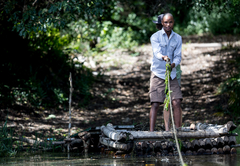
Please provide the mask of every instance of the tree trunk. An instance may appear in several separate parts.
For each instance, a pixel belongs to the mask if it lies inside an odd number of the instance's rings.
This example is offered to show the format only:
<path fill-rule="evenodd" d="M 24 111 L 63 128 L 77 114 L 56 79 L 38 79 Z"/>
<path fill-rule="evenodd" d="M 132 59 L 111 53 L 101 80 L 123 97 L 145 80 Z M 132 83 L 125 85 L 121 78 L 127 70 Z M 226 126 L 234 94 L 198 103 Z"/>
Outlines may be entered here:
<path fill-rule="evenodd" d="M 215 140 L 217 143 L 217 147 L 223 147 L 224 145 L 224 143 L 221 137 L 217 137 L 219 138 L 215 138 Z"/>
<path fill-rule="evenodd" d="M 236 137 L 234 136 L 230 136 L 229 139 L 228 145 L 231 146 L 232 145 L 236 145 Z"/>
<path fill-rule="evenodd" d="M 212 154 L 210 149 L 206 149 L 205 152 L 206 150 L 205 154 L 207 155 L 211 155 Z"/>
<path fill-rule="evenodd" d="M 194 150 L 192 146 L 191 142 L 187 142 L 187 149 L 190 150 Z"/>
<path fill-rule="evenodd" d="M 200 155 L 202 155 L 206 153 L 205 149 L 201 148 L 197 150 L 197 154 Z"/>
<path fill-rule="evenodd" d="M 230 154 L 231 153 L 232 154 L 236 154 L 237 152 L 238 151 L 234 148 L 231 148 Z"/>
<path fill-rule="evenodd" d="M 218 148 L 218 154 L 223 154 L 223 149 L 222 148 Z"/>
<path fill-rule="evenodd" d="M 154 144 L 154 149 L 155 153 L 158 152 L 160 152 L 162 148 L 161 142 L 160 141 L 156 141 Z"/>
<path fill-rule="evenodd" d="M 195 140 L 192 141 L 192 146 L 194 150 L 196 150 L 200 148 L 199 141 L 195 139 Z"/>
<path fill-rule="evenodd" d="M 228 136 L 223 136 L 221 137 L 224 143 L 224 145 L 228 145 L 229 140 Z"/>
<path fill-rule="evenodd" d="M 210 138 L 206 138 L 203 140 L 205 143 L 205 149 L 209 149 L 213 148 L 212 142 L 211 142 Z"/>
<path fill-rule="evenodd" d="M 186 155 L 193 155 L 192 151 L 191 150 L 187 150 L 185 154 Z"/>
<path fill-rule="evenodd" d="M 217 141 L 216 143 L 215 139 L 211 139 L 211 144 L 212 142 L 213 147 L 217 147 Z"/>
<path fill-rule="evenodd" d="M 225 145 L 223 148 L 223 153 L 225 154 L 229 154 L 231 149 L 230 148 L 228 145 Z"/>
<path fill-rule="evenodd" d="M 199 139 L 199 144 L 200 148 L 205 148 L 205 141 L 202 140 L 204 139 Z"/>
<path fill-rule="evenodd" d="M 212 154 L 218 154 L 218 149 L 214 147 L 211 149 Z"/>

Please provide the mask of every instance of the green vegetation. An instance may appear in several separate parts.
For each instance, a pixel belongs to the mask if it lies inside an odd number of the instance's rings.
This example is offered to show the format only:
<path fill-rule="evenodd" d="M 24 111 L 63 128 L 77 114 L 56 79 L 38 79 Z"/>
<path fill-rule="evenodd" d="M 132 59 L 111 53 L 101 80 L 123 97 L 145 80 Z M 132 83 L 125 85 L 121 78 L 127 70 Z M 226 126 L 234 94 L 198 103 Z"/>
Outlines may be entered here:
<path fill-rule="evenodd" d="M 13 131 L 8 131 L 7 126 L 7 120 L 2 127 L 1 129 L 0 127 L 0 155 L 1 157 L 6 156 L 12 156 L 16 155 L 17 151 L 13 149 L 13 141 L 12 137 L 13 135 Z"/>
<path fill-rule="evenodd" d="M 134 0 L 128 1 L 99 0 L 75 1 L 60 0 L 34 1 L 35 2 L 25 0 L 14 1 L 3 0 L 0 4 L 2 10 L 0 14 L 0 26 L 3 27 L 0 32 L 1 50 L 1 55 L 5 57 L 1 60 L 0 71 L 2 79 L 0 85 L 0 105 L 7 106 L 14 104 L 31 106 L 36 107 L 54 107 L 66 104 L 68 99 L 68 76 L 71 71 L 73 75 L 74 94 L 78 101 L 80 106 L 87 104 L 91 97 L 90 89 L 94 80 L 91 69 L 87 69 L 83 63 L 75 60 L 79 54 L 83 57 L 97 56 L 101 56 L 111 49 L 121 48 L 131 51 L 136 46 L 140 44 L 149 42 L 149 38 L 156 30 L 155 26 L 151 21 L 157 19 L 157 14 L 169 12 L 173 13 L 175 20 L 175 31 L 183 35 L 211 33 L 212 34 L 224 34 L 228 33 L 235 34 L 239 33 L 240 29 L 240 20 L 237 14 L 240 9 L 240 2 L 235 0 L 221 1 L 196 1 L 188 0 L 160 2 L 156 0 L 150 2 L 146 0 L 138 1 Z M 138 52 L 131 55 L 137 56 Z"/>
<path fill-rule="evenodd" d="M 223 94 L 227 95 L 229 99 L 228 102 L 228 112 L 232 114 L 234 116 L 232 116 L 234 123 L 239 124 L 240 122 L 240 121 L 238 118 L 240 115 L 239 109 L 240 103 L 240 67 L 240 59 L 238 58 L 234 61 L 232 62 L 236 69 L 235 74 L 234 74 L 228 79 L 220 85 L 218 90 L 218 94 Z M 237 47 L 237 51 L 239 50 Z"/>
<path fill-rule="evenodd" d="M 28 0 L 2 0 L 0 3 L 0 24 L 1 28 L 0 32 L 1 52 L 2 57 L 0 65 L 0 74 L 1 78 L 0 87 L 0 104 L 1 108 L 11 107 L 14 105 L 21 105 L 29 107 L 45 109 L 52 107 L 57 108 L 60 106 L 67 107 L 68 103 L 69 87 L 68 77 L 70 72 L 72 73 L 74 93 L 73 98 L 79 107 L 83 106 L 89 103 L 92 96 L 90 92 L 94 79 L 91 69 L 84 66 L 84 62 L 75 61 L 79 56 L 86 57 L 91 57 L 102 56 L 112 49 L 124 49 L 130 52 L 135 52 L 129 56 L 137 56 L 140 54 L 133 51 L 133 47 L 137 46 L 144 43 L 149 43 L 149 38 L 156 30 L 155 26 L 151 21 L 157 19 L 157 15 L 168 12 L 173 13 L 175 21 L 174 31 L 182 35 L 209 34 L 217 35 L 222 34 L 239 34 L 240 30 L 240 0 L 229 0 L 225 1 L 219 0 L 214 1 L 192 0 L 166 1 L 150 0 L 123 0 L 119 1 L 111 0 L 86 0 L 82 1 L 70 0 L 47 0 L 43 1 L 37 0 L 32 1 Z M 238 73 L 234 75 L 221 85 L 219 89 L 219 93 L 229 95 L 229 103 L 228 112 L 235 114 L 234 118 L 239 116 L 240 90 L 240 78 L 239 69 L 240 61 L 236 60 L 235 62 Z M 7 130 L 6 122 L 0 130 L 0 156 L 8 155 L 9 156 L 17 154 L 13 149 L 12 131 Z M 51 114 L 48 118 L 55 118 Z M 171 93 L 168 91 L 167 96 Z M 109 93 L 113 90 L 109 89 Z M 237 119 L 234 119 L 236 124 Z"/>
<path fill-rule="evenodd" d="M 240 126 L 239 126 L 233 131 L 231 132 L 236 133 L 239 135 L 240 133 Z M 240 144 L 240 138 L 238 137 L 236 137 L 236 140 L 237 144 Z"/>
<path fill-rule="evenodd" d="M 168 111 L 169 106 L 170 102 L 170 95 L 172 91 L 171 90 L 170 91 L 168 87 L 169 85 L 169 81 L 171 74 L 171 67 L 170 63 L 166 63 L 166 67 L 165 80 L 165 91 L 166 97 L 164 101 L 164 110 Z"/>

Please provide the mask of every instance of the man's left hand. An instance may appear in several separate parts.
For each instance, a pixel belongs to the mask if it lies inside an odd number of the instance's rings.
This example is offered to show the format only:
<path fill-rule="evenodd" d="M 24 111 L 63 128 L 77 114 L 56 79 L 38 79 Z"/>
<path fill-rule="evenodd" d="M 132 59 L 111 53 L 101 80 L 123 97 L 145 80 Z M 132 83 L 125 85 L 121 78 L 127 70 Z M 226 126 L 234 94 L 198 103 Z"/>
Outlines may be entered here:
<path fill-rule="evenodd" d="M 175 66 L 175 63 L 172 63 L 171 66 L 172 70 Z"/>

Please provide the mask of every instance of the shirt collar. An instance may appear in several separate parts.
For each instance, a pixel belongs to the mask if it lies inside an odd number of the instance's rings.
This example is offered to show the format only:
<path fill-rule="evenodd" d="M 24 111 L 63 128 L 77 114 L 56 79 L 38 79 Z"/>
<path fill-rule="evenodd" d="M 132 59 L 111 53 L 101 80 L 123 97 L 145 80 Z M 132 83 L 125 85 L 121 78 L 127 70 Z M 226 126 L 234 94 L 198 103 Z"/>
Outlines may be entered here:
<path fill-rule="evenodd" d="M 161 31 L 161 35 L 165 35 L 166 33 L 162 27 Z M 169 38 L 169 39 L 176 33 L 172 30 L 171 34 Z"/>

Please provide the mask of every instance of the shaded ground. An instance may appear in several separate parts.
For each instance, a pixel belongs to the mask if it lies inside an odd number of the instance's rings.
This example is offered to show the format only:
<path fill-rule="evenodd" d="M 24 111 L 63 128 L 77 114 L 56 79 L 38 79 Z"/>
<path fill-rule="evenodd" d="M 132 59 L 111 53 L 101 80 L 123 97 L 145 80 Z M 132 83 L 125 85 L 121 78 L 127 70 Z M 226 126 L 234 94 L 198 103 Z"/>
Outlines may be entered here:
<path fill-rule="evenodd" d="M 145 45 L 135 49 L 135 52 L 131 52 L 122 50 L 116 50 L 102 58 L 89 59 L 86 65 L 97 68 L 95 72 L 104 71 L 104 75 L 99 77 L 92 90 L 93 98 L 88 106 L 84 108 L 77 108 L 77 102 L 73 97 L 72 126 L 72 133 L 78 132 L 92 126 L 100 126 L 109 122 L 115 124 L 136 124 L 138 123 L 147 124 L 149 119 L 150 104 L 148 95 L 150 74 L 150 65 L 152 54 L 151 45 Z M 183 38 L 183 50 L 181 66 L 182 66 L 182 90 L 184 98 L 182 103 L 183 115 L 183 124 L 186 125 L 193 123 L 201 122 L 222 124 L 229 120 L 233 120 L 231 116 L 227 114 L 227 97 L 216 94 L 218 85 L 229 77 L 234 71 L 234 65 L 231 64 L 233 60 L 240 56 L 240 51 L 230 46 L 240 45 L 236 38 L 227 36 L 221 36 L 219 37 L 193 37 Z M 1 123 L 2 125 L 5 121 L 8 114 L 8 118 L 7 125 L 15 128 L 19 135 L 24 135 L 34 138 L 37 133 L 41 133 L 38 137 L 55 137 L 65 136 L 68 126 L 68 109 L 53 110 L 33 110 L 19 106 L 7 109 L 1 109 Z M 200 47 L 200 45 L 192 44 L 194 42 L 204 43 L 215 42 L 222 44 L 222 47 Z M 157 122 L 158 125 L 163 125 L 163 120 L 162 113 L 163 107 L 161 106 L 158 113 Z M 52 114 L 56 115 L 56 118 L 48 119 L 45 118 Z"/>

